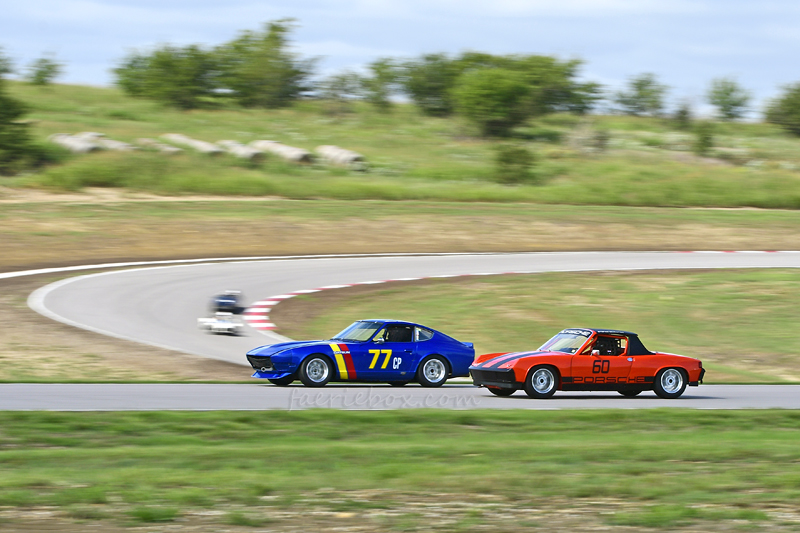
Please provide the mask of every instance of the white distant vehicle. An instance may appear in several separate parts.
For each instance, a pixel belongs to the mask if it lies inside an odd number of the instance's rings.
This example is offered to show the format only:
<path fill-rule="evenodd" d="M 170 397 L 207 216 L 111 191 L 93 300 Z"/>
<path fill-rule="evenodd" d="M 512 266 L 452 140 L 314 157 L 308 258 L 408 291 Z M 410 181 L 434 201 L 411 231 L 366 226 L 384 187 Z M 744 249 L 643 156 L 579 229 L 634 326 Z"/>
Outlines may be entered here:
<path fill-rule="evenodd" d="M 216 312 L 213 317 L 207 318 L 198 318 L 197 324 L 199 329 L 215 334 L 221 334 L 238 335 L 242 329 L 243 325 L 240 319 L 232 313 L 228 312 Z"/>

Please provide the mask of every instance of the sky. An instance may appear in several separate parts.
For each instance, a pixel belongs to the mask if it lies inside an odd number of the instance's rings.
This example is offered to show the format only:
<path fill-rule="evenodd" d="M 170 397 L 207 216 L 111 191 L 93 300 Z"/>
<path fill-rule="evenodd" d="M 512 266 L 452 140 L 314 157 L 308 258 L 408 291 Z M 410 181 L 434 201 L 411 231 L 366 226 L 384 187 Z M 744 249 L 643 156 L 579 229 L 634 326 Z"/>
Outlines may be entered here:
<path fill-rule="evenodd" d="M 0 15 L 0 46 L 20 70 L 37 58 L 50 53 L 66 67 L 58 82 L 97 85 L 113 85 L 112 68 L 131 50 L 145 50 L 162 43 L 214 46 L 234 38 L 239 31 L 260 29 L 265 22 L 288 17 L 296 19 L 297 27 L 291 36 L 295 51 L 303 57 L 318 57 L 321 75 L 345 69 L 359 70 L 378 57 L 413 57 L 425 53 L 458 53 L 469 50 L 500 54 L 542 54 L 584 61 L 580 78 L 598 82 L 613 91 L 622 88 L 631 76 L 650 71 L 670 87 L 669 102 L 674 106 L 686 100 L 703 114 L 707 89 L 712 78 L 732 77 L 753 94 L 753 116 L 786 84 L 800 82 L 800 2 L 794 0 L 524 0 L 67 0 L 4 0 Z"/>

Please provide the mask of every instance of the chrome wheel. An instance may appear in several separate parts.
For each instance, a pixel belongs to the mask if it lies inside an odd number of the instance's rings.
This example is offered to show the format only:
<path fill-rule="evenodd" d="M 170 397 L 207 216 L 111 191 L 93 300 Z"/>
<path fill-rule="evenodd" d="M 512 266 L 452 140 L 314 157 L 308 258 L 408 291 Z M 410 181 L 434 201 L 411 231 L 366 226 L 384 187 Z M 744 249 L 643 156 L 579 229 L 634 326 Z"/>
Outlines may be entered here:
<path fill-rule="evenodd" d="M 298 373 L 300 379 L 305 386 L 314 387 L 321 387 L 327 384 L 333 376 L 333 365 L 329 358 L 323 355 L 314 355 L 304 360 Z"/>
<path fill-rule="evenodd" d="M 654 386 L 654 390 L 659 397 L 666 399 L 674 399 L 680 397 L 686 389 L 687 383 L 687 375 L 682 369 L 676 368 L 667 368 L 659 372 L 656 376 Z"/>
<path fill-rule="evenodd" d="M 662 373 L 660 380 L 661 387 L 667 394 L 673 394 L 680 390 L 683 384 L 683 377 L 679 370 L 673 369 L 668 369 Z"/>
<path fill-rule="evenodd" d="M 423 365 L 423 374 L 426 378 L 426 379 L 432 383 L 436 383 L 442 380 L 446 374 L 446 369 L 444 363 L 437 359 L 430 359 Z"/>
<path fill-rule="evenodd" d="M 555 386 L 555 380 L 553 374 L 549 369 L 541 368 L 532 374 L 531 383 L 532 387 L 538 394 L 546 394 Z"/>
<path fill-rule="evenodd" d="M 554 394 L 558 384 L 558 379 L 556 371 L 553 367 L 545 366 L 532 369 L 525 382 L 524 387 L 526 394 L 532 398 L 544 399 L 549 398 Z"/>
<path fill-rule="evenodd" d="M 325 381 L 329 374 L 329 369 L 327 363 L 319 358 L 315 358 L 306 365 L 306 373 L 309 379 L 310 380 L 315 383 L 320 383 Z"/>
<path fill-rule="evenodd" d="M 435 354 L 423 360 L 418 368 L 417 375 L 417 381 L 424 387 L 438 387 L 445 383 L 449 374 L 449 368 L 448 364 L 444 358 Z"/>

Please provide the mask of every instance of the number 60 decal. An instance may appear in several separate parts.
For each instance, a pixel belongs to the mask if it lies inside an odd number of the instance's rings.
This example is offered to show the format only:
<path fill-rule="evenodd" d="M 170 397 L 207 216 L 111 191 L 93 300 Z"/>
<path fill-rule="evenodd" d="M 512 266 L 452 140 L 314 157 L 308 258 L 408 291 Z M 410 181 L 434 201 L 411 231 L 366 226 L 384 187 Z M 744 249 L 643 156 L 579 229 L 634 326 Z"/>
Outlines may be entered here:
<path fill-rule="evenodd" d="M 595 360 L 593 363 L 592 373 L 609 373 L 610 369 L 610 360 Z"/>

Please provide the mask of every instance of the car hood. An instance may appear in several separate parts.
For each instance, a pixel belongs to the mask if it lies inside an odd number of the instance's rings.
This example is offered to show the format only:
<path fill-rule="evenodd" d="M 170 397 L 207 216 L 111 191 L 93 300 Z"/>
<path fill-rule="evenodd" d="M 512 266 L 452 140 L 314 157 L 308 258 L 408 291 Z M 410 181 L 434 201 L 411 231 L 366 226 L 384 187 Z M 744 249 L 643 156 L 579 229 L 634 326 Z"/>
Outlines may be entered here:
<path fill-rule="evenodd" d="M 496 368 L 506 363 L 513 362 L 519 359 L 527 357 L 550 356 L 555 354 L 564 355 L 563 353 L 557 352 L 543 352 L 534 351 L 530 352 L 517 352 L 507 353 L 472 366 L 475 368 L 483 368 L 487 369 Z"/>
<path fill-rule="evenodd" d="M 248 352 L 247 355 L 262 355 L 260 356 L 273 355 L 285 351 L 293 349 L 314 346 L 326 346 L 334 341 L 318 340 L 314 340 L 310 341 L 293 341 L 261 346 Z"/>

